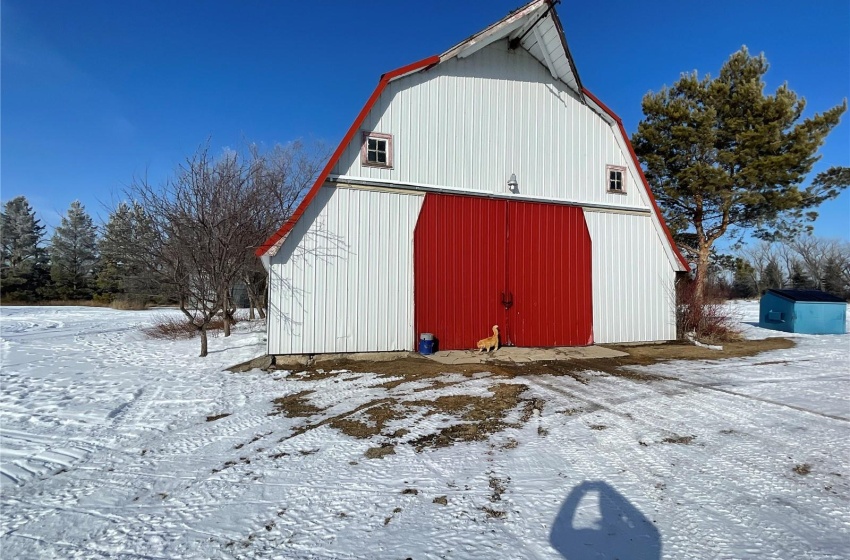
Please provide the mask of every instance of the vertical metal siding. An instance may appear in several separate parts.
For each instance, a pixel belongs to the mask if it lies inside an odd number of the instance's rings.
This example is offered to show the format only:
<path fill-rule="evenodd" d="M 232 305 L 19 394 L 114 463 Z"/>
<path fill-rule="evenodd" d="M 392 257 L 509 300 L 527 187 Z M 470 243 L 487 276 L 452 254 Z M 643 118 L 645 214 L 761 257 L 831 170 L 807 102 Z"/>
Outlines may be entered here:
<path fill-rule="evenodd" d="M 592 244 L 594 338 L 597 343 L 607 343 L 670 340 L 675 338 L 675 300 L 674 285 L 675 275 L 649 215 L 623 214 L 590 211 L 585 209 L 584 213 Z"/>
<path fill-rule="evenodd" d="M 394 140 L 394 168 L 388 169 L 361 166 L 359 136 L 346 148 L 332 174 L 344 177 L 462 189 L 482 193 L 507 193 L 506 182 L 511 173 L 517 173 L 520 194 L 558 200 L 636 208 L 648 208 L 638 186 L 631 162 L 617 140 L 615 131 L 602 117 L 580 101 L 562 82 L 554 80 L 546 67 L 523 49 L 508 51 L 505 42 L 497 42 L 464 59 L 452 59 L 433 68 L 391 82 L 363 124 L 364 129 L 393 134 Z M 621 165 L 630 169 L 626 195 L 607 193 L 605 164 Z"/>
<path fill-rule="evenodd" d="M 413 232 L 423 197 L 415 194 L 325 187 L 319 193 L 270 263 L 269 354 L 413 350 Z"/>

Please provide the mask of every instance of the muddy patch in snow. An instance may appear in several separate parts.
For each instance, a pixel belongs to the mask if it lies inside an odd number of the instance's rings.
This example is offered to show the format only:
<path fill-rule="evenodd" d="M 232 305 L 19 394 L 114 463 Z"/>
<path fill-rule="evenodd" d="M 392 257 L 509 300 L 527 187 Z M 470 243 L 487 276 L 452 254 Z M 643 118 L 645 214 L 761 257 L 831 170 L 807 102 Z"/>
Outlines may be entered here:
<path fill-rule="evenodd" d="M 446 395 L 433 400 L 404 401 L 405 405 L 426 409 L 426 415 L 439 413 L 457 418 L 460 422 L 443 428 L 436 432 L 419 437 L 409 442 L 418 451 L 431 447 L 437 448 L 450 446 L 460 442 L 488 440 L 491 435 L 502 431 L 508 427 L 519 427 L 529 420 L 534 406 L 542 408 L 542 401 L 538 399 L 527 399 L 520 396 L 529 388 L 522 384 L 499 383 L 488 388 L 492 396 L 462 395 Z M 507 417 L 510 412 L 522 408 L 522 414 L 517 422 L 507 422 Z"/>
<path fill-rule="evenodd" d="M 417 377 L 403 380 L 411 385 L 398 384 L 388 390 L 380 376 L 369 383 L 369 396 L 364 403 L 351 401 L 352 407 L 342 411 L 336 406 L 337 414 L 321 416 L 330 410 L 321 401 L 326 395 L 322 390 L 306 390 L 274 399 L 272 415 L 279 414 L 291 418 L 310 418 L 305 422 L 292 427 L 291 435 L 282 440 L 325 426 L 357 439 L 382 438 L 380 445 L 366 450 L 366 458 L 380 458 L 395 453 L 396 446 L 402 444 L 411 445 L 418 453 L 427 448 L 447 447 L 462 442 L 482 441 L 508 428 L 518 428 L 543 411 L 544 400 L 523 395 L 529 387 L 525 384 L 505 382 L 495 383 L 489 377 L 480 379 L 455 375 L 450 381 Z"/>
<path fill-rule="evenodd" d="M 629 357 L 596 360 L 592 362 L 611 362 L 615 365 L 625 366 L 632 365 L 650 365 L 660 362 L 674 360 L 712 360 L 728 358 L 753 356 L 763 352 L 793 348 L 795 344 L 794 340 L 778 337 L 756 340 L 742 340 L 724 343 L 723 350 L 716 350 L 695 346 L 685 342 L 679 342 L 663 344 L 652 344 L 632 346 L 628 345 L 605 345 L 610 348 L 628 353 Z"/>
<path fill-rule="evenodd" d="M 311 403 L 308 397 L 314 392 L 308 390 L 297 393 L 277 398 L 272 401 L 276 409 L 270 414 L 282 414 L 288 417 L 307 417 L 319 414 L 324 411 Z"/>
<path fill-rule="evenodd" d="M 319 361 L 316 368 L 300 372 L 287 379 L 305 383 L 310 388 L 274 400 L 272 414 L 309 419 L 292 427 L 290 435 L 280 442 L 325 425 L 353 438 L 364 440 L 379 438 L 365 453 L 366 459 L 379 459 L 396 452 L 399 445 L 408 445 L 418 452 L 431 448 L 442 448 L 465 442 L 484 441 L 508 429 L 521 427 L 542 414 L 544 400 L 527 395 L 528 386 L 517 379 L 526 375 L 568 377 L 583 385 L 591 384 L 602 373 L 642 383 L 662 382 L 666 377 L 632 368 L 669 360 L 693 360 L 754 355 L 766 351 L 792 347 L 795 342 L 781 338 L 732 342 L 720 352 L 680 343 L 614 347 L 630 354 L 622 358 L 539 362 L 528 364 L 498 363 L 447 366 L 416 355 L 410 355 L 394 360 L 373 362 L 339 359 Z M 662 443 L 688 445 L 694 437 L 673 435 Z M 577 408 L 563 411 L 565 415 L 583 414 L 596 407 L 587 410 Z M 608 426 L 591 422 L 590 430 L 603 431 Z M 363 396 L 352 400 L 343 396 L 351 390 Z M 539 426 L 538 435 L 545 436 L 548 432 Z M 499 448 L 512 449 L 508 444 Z M 327 414 L 333 406 L 334 414 Z"/>

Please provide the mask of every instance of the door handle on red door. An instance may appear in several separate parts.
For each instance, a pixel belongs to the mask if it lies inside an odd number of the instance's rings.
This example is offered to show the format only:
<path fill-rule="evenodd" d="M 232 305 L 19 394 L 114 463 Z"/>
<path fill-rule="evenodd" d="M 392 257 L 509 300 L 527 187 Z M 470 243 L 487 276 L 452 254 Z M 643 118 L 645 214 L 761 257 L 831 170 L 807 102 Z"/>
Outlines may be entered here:
<path fill-rule="evenodd" d="M 509 309 L 513 304 L 513 297 L 511 292 L 503 292 L 502 295 L 502 304 L 504 305 L 505 309 Z"/>

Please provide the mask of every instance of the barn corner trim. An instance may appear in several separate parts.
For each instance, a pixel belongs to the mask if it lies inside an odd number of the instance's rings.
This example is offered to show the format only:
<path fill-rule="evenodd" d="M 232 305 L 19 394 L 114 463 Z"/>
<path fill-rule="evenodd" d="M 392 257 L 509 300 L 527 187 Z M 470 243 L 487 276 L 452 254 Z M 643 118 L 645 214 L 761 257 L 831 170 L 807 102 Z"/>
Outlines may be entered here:
<path fill-rule="evenodd" d="M 597 105 L 617 123 L 620 132 L 624 140 L 636 169 L 651 203 L 653 208 L 653 212 L 662 228 L 671 249 L 682 266 L 682 271 L 689 271 L 689 264 L 679 250 L 665 221 L 655 198 L 649 185 L 622 121 L 620 117 L 586 88 L 583 88 L 583 93 Z"/>
<path fill-rule="evenodd" d="M 344 151 L 354 137 L 363 122 L 385 89 L 389 82 L 397 78 L 434 66 L 440 62 L 440 57 L 434 55 L 383 74 L 373 92 L 321 172 L 312 186 L 290 218 L 270 237 L 255 251 L 255 256 L 263 258 L 279 242 L 292 230 L 316 196 Z"/>

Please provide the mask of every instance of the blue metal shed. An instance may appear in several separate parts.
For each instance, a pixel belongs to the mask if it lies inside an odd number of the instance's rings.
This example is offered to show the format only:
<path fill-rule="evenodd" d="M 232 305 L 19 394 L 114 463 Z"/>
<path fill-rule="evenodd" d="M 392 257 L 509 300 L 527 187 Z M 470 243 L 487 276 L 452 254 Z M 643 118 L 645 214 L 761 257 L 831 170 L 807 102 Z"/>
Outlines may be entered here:
<path fill-rule="evenodd" d="M 788 332 L 811 334 L 844 334 L 846 330 L 846 300 L 818 290 L 790 290 L 770 289 L 761 297 L 759 327 Z"/>

